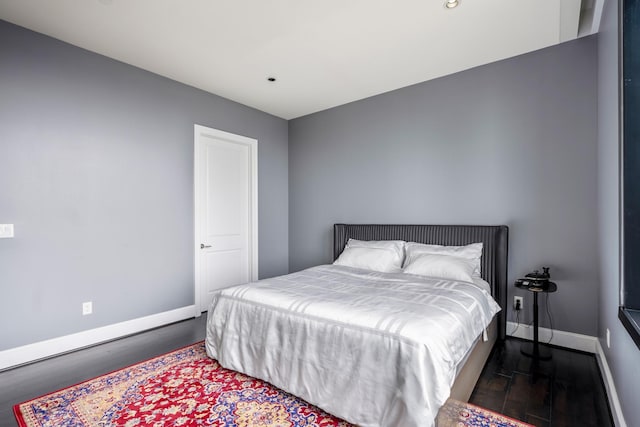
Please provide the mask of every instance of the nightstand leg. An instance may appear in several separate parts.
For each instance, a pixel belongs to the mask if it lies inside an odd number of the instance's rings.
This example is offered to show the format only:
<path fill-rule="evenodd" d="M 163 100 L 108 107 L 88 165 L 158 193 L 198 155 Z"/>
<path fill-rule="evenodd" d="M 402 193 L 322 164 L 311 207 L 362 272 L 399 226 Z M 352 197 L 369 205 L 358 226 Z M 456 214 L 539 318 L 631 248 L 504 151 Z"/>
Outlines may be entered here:
<path fill-rule="evenodd" d="M 538 292 L 533 292 L 534 299 L 533 304 L 533 310 L 534 320 L 533 325 L 534 329 L 533 336 L 533 343 L 524 343 L 521 347 L 521 353 L 532 358 L 542 360 L 546 360 L 551 359 L 551 353 L 545 348 L 540 346 L 539 341 L 539 334 L 538 297 Z"/>
<path fill-rule="evenodd" d="M 540 354 L 539 353 L 539 337 L 538 330 L 539 326 L 538 311 L 538 292 L 534 292 L 533 314 L 534 316 L 534 329 L 533 352 L 533 357 L 538 358 Z"/>

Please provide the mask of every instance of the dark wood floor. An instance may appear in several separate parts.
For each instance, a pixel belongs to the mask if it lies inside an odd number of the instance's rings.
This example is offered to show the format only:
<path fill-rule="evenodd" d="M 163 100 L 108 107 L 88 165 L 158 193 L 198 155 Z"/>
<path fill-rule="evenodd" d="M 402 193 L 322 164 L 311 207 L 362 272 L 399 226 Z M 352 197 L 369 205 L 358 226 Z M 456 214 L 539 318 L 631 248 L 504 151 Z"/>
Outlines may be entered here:
<path fill-rule="evenodd" d="M 495 348 L 472 395 L 471 402 L 484 407 L 539 426 L 563 427 L 568 426 L 613 426 L 609 413 L 605 394 L 594 355 L 553 348 L 553 360 L 535 366 L 530 358 L 520 355 L 520 341 L 510 339 Z M 17 426 L 12 411 L 12 405 L 38 396 L 129 365 L 204 339 L 206 315 L 193 319 L 50 359 L 0 373 L 0 427 Z"/>
<path fill-rule="evenodd" d="M 570 426 L 591 427 L 604 427 L 613 426 L 605 390 L 595 356 L 590 354 L 555 347 L 551 348 L 552 360 L 536 362 L 532 359 L 519 353 L 523 341 L 515 339 L 507 339 L 504 343 L 496 345 L 471 397 L 470 402 L 486 408 L 541 427 L 566 427 Z"/>

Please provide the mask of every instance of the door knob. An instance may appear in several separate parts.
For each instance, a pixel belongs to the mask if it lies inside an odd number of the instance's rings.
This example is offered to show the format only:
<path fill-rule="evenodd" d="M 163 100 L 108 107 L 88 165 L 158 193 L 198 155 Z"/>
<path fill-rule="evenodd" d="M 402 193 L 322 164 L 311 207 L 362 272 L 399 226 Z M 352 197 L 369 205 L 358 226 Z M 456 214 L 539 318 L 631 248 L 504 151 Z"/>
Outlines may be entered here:
<path fill-rule="evenodd" d="M 212 246 L 210 245 L 206 245 L 201 243 L 200 248 L 202 249 L 209 248 Z"/>

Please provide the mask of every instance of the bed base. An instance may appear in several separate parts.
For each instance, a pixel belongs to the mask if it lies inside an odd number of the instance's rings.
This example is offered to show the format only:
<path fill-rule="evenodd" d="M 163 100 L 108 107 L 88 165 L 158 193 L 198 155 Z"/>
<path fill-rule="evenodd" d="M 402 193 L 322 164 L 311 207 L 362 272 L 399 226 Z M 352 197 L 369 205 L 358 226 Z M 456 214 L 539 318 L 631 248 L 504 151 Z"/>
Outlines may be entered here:
<path fill-rule="evenodd" d="M 479 340 L 471 351 L 463 367 L 461 368 L 451 389 L 451 398 L 464 402 L 468 402 L 483 369 L 497 339 L 498 335 L 498 323 L 495 317 L 487 329 L 488 341 Z"/>

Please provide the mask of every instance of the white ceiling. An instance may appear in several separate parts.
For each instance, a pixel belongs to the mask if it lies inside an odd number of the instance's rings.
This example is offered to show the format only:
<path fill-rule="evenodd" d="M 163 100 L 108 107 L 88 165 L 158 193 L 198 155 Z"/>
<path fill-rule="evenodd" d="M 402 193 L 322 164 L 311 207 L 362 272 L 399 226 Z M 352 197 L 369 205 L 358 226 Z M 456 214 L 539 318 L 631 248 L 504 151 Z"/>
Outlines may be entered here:
<path fill-rule="evenodd" d="M 51 0 L 0 0 L 0 18 L 61 40 L 284 118 L 289 119 L 524 53 L 597 32 L 603 0 L 462 0 L 456 9 L 446 9 L 442 0 Z M 278 79 L 273 83 L 266 81 L 270 75 Z"/>

